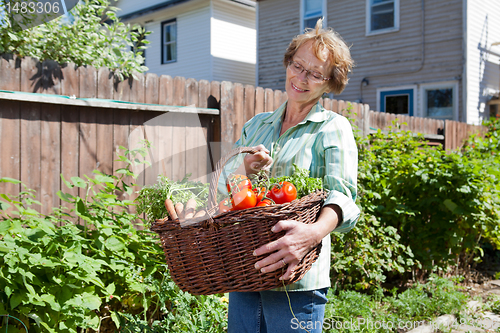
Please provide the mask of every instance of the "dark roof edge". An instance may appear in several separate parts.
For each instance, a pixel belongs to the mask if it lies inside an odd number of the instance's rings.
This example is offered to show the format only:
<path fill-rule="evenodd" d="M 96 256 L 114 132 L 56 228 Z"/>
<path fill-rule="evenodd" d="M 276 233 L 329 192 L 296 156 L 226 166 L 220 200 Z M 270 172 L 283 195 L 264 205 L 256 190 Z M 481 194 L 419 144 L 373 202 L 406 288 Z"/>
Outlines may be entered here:
<path fill-rule="evenodd" d="M 119 17 L 121 20 L 125 20 L 135 18 L 141 16 L 160 10 L 179 4 L 185 2 L 190 1 L 188 0 L 170 0 L 159 4 L 139 10 Z"/>

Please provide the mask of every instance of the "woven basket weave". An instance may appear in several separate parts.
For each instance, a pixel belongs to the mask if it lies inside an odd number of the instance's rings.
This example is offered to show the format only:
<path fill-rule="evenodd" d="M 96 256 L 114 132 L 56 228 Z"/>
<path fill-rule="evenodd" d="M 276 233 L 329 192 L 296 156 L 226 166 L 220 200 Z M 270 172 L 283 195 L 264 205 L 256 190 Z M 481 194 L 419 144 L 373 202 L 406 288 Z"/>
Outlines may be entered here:
<path fill-rule="evenodd" d="M 182 228 L 178 220 L 156 220 L 150 229 L 159 234 L 171 276 L 180 289 L 195 295 L 205 295 L 238 291 L 243 292 L 266 290 L 284 286 L 279 278 L 286 269 L 267 273 L 262 273 L 254 267 L 255 263 L 268 255 L 256 257 L 251 253 L 259 247 L 283 236 L 284 232 L 274 233 L 270 230 L 279 220 L 292 219 L 308 224 L 315 222 L 327 193 L 320 190 L 293 202 L 284 204 L 250 208 L 245 210 L 227 212 L 216 216 L 218 206 L 216 200 L 217 186 L 222 169 L 229 159 L 241 153 L 256 153 L 252 148 L 241 147 L 233 150 L 220 160 L 211 179 L 207 212 L 209 216 Z M 321 243 L 303 258 L 294 272 L 292 279 L 284 281 L 286 285 L 300 280 L 318 257 L 321 247 Z"/>

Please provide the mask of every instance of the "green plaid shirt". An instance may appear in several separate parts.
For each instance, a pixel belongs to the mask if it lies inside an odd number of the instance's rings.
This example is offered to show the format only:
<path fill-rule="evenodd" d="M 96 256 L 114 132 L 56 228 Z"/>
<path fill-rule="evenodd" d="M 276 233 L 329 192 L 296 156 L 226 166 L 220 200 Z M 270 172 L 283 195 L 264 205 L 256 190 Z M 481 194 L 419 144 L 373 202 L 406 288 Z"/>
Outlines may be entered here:
<path fill-rule="evenodd" d="M 274 161 L 271 167 L 271 177 L 278 177 L 293 174 L 293 164 L 309 169 L 311 177 L 323 178 L 324 185 L 330 192 L 323 205 L 336 204 L 341 208 L 343 217 L 341 224 L 333 231 L 345 233 L 352 229 L 358 220 L 360 211 L 355 203 L 357 192 L 357 169 L 358 159 L 357 148 L 350 122 L 344 117 L 331 111 L 325 110 L 318 102 L 311 110 L 304 120 L 279 136 L 286 104 L 286 102 L 273 112 L 261 113 L 255 116 L 244 125 L 240 139 L 236 142 L 235 146 L 251 147 L 262 144 L 269 150 Z M 319 257 L 310 270 L 300 281 L 286 287 L 290 291 L 319 289 L 330 286 L 330 263 L 331 241 L 329 234 L 322 240 L 322 249 Z M 226 172 L 234 171 L 242 162 L 243 155 L 227 165 Z"/>

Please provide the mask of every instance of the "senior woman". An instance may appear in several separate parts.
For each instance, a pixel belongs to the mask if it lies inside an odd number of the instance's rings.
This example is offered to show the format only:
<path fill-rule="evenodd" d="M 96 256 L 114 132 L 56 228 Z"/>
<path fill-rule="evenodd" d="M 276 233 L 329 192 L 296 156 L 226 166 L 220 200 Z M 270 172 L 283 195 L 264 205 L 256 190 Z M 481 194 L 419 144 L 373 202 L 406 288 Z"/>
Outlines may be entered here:
<path fill-rule="evenodd" d="M 318 259 L 303 279 L 284 288 L 261 292 L 233 292 L 229 296 L 228 333 L 255 332 L 321 332 L 328 289 L 330 285 L 330 232 L 347 232 L 354 226 L 359 216 L 359 210 L 355 203 L 357 178 L 357 148 L 349 121 L 345 117 L 323 108 L 318 102 L 324 93 L 332 91 L 336 93 L 342 92 L 348 80 L 347 76 L 353 64 L 348 47 L 339 35 L 331 29 L 322 29 L 322 20 L 318 20 L 315 28 L 295 37 L 290 44 L 284 56 L 284 64 L 286 68 L 286 89 L 288 100 L 274 112 L 258 114 L 245 124 L 236 146 L 250 146 L 258 149 L 258 153 L 246 155 L 237 171 L 252 174 L 265 167 L 269 167 L 272 178 L 292 174 L 294 164 L 310 170 L 310 177 L 321 177 L 330 192 L 315 223 L 308 225 L 292 220 L 282 220 L 272 228 L 273 232 L 286 231 L 284 236 L 255 250 L 254 255 L 265 257 L 256 263 L 255 268 L 265 273 L 288 267 L 281 279 L 289 279 L 300 260 L 314 247 L 322 241 L 322 249 Z"/>

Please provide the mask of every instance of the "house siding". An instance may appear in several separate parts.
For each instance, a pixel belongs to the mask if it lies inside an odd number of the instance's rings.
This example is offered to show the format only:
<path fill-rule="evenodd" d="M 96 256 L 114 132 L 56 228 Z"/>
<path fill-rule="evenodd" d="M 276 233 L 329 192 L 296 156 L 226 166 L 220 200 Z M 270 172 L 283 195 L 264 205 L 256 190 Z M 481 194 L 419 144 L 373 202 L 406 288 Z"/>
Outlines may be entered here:
<path fill-rule="evenodd" d="M 500 13 L 500 2 L 497 0 L 485 0 L 480 2 L 469 1 L 467 11 L 467 44 L 469 45 L 466 56 L 467 62 L 467 122 L 473 124 L 480 124 L 483 119 L 489 117 L 489 111 L 485 104 L 491 95 L 498 94 L 500 83 L 500 75 L 499 70 L 500 64 L 499 57 L 486 51 L 491 50 L 500 55 L 500 46 L 491 46 L 492 43 L 500 42 L 500 20 L 491 14 L 496 13 Z"/>
<path fill-rule="evenodd" d="M 258 57 L 258 85 L 267 88 L 284 90 L 286 72 L 283 63 L 283 56 L 292 38 L 300 33 L 300 24 L 299 20 L 300 6 L 300 0 L 267 0 L 259 2 L 259 20 L 258 25 L 259 37 L 258 46 L 259 44 Z"/>
<path fill-rule="evenodd" d="M 206 7 L 201 8 L 176 16 L 162 16 L 162 18 L 150 23 L 146 24 L 146 29 L 152 32 L 148 37 L 151 43 L 146 51 L 146 65 L 149 69 L 149 71 L 158 75 L 170 75 L 171 77 L 180 76 L 188 78 L 193 78 L 197 80 L 206 79 L 211 80 L 210 65 L 210 8 L 208 2 Z M 161 50 L 162 46 L 161 35 L 161 22 L 175 18 L 177 21 L 177 32 L 178 36 L 177 51 L 177 61 L 165 64 L 161 64 Z"/>
<path fill-rule="evenodd" d="M 228 81 L 251 85 L 255 84 L 256 57 L 256 48 L 255 9 L 256 8 L 224 0 L 212 0 L 212 7 L 211 30 L 211 37 L 212 75 L 212 80 L 223 81 Z"/>
<path fill-rule="evenodd" d="M 425 50 L 424 63 L 422 68 L 422 1 L 400 1 L 400 26 L 398 31 L 375 35 L 366 36 L 366 1 L 353 2 L 349 0 L 329 0 L 327 4 L 327 26 L 331 27 L 339 33 L 350 47 L 355 64 L 349 83 L 343 93 L 333 97 L 337 99 L 356 101 L 362 98 L 362 102 L 370 105 L 372 110 L 378 110 L 377 101 L 377 89 L 412 85 L 416 87 L 416 115 L 421 115 L 421 97 L 419 93 L 420 84 L 447 82 L 458 82 L 459 102 L 463 91 L 461 87 L 464 62 L 463 58 L 462 1 L 458 0 L 444 2 L 425 0 Z M 299 31 L 300 1 L 266 0 L 259 3 L 259 84 L 265 88 L 284 89 L 285 73 L 282 64 L 282 56 L 289 42 Z M 361 82 L 366 76 L 369 80 L 369 85 L 364 87 L 361 95 Z M 462 109 L 461 101 L 458 109 Z"/>
<path fill-rule="evenodd" d="M 416 85 L 416 116 L 423 116 L 422 96 L 420 96 L 420 84 L 459 81 L 459 101 L 462 93 L 460 87 L 463 68 L 462 1 L 445 2 L 425 1 L 425 42 L 424 57 L 422 66 L 422 1 L 400 1 L 400 26 L 399 31 L 384 34 L 364 36 L 366 8 L 350 14 L 358 17 L 350 17 L 350 15 L 328 15 L 332 18 L 329 22 L 344 38 L 347 42 L 352 44 L 351 50 L 356 66 L 352 74 L 350 83 L 342 95 L 342 99 L 351 100 L 357 100 L 361 98 L 360 83 L 365 76 L 369 79 L 370 84 L 363 88 L 363 102 L 369 104 L 373 110 L 379 110 L 377 103 L 377 89 L 410 85 Z M 342 1 L 335 6 L 349 6 L 348 1 Z M 360 21 L 362 26 L 356 27 Z M 462 108 L 459 102 L 459 110 Z"/>

